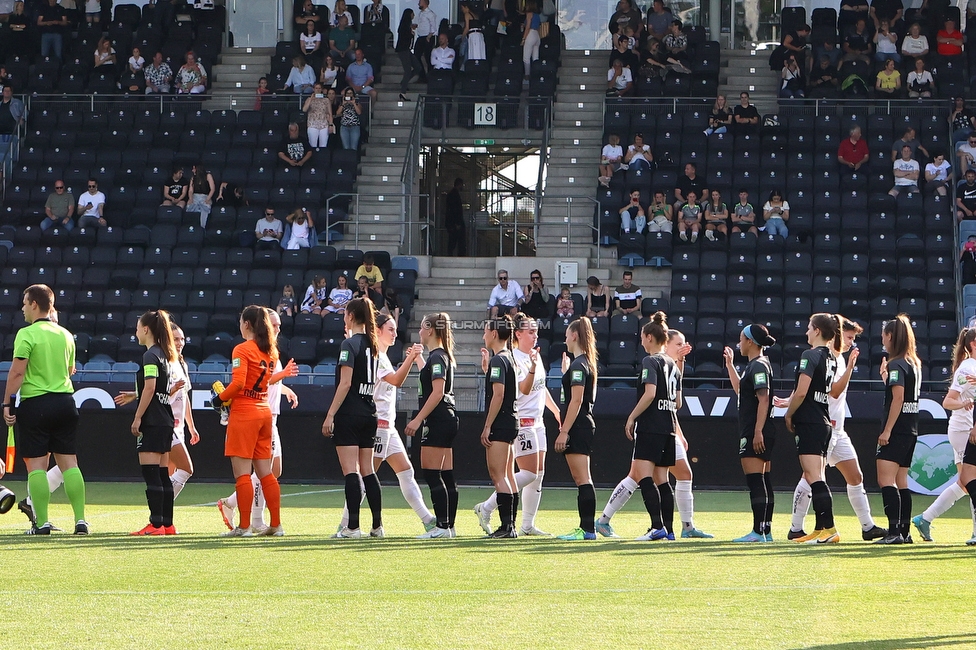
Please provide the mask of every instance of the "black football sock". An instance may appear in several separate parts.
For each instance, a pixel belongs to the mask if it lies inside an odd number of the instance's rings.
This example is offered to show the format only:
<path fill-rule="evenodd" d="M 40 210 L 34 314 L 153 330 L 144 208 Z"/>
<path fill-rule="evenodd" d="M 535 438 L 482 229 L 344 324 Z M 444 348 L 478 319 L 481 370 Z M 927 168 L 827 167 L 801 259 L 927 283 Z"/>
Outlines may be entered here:
<path fill-rule="evenodd" d="M 430 491 L 431 501 L 437 522 L 437 527 L 445 529 L 449 528 L 448 523 L 448 502 L 447 491 L 443 480 L 441 471 L 433 469 L 423 469 L 424 477 Z"/>
<path fill-rule="evenodd" d="M 881 489 L 885 515 L 888 520 L 888 524 L 889 534 L 895 535 L 900 533 L 901 503 L 899 489 L 893 486 L 883 486 Z"/>
<path fill-rule="evenodd" d="M 900 517 L 900 531 L 903 536 L 907 538 L 910 534 L 912 503 L 912 495 L 910 489 L 900 489 L 899 492 L 901 500 Z"/>
<path fill-rule="evenodd" d="M 765 487 L 763 481 L 763 475 L 759 473 L 750 473 L 745 476 L 747 484 L 749 488 L 751 508 L 753 515 L 753 532 L 757 534 L 763 534 L 764 530 L 764 520 L 766 505 Z"/>
<path fill-rule="evenodd" d="M 834 527 L 834 521 L 832 509 L 832 501 L 828 486 L 824 481 L 817 481 L 811 484 L 812 498 L 813 507 L 816 514 L 817 522 L 817 528 L 822 530 L 829 529 Z"/>
<path fill-rule="evenodd" d="M 515 492 L 513 495 L 512 518 L 512 525 L 514 529 L 517 519 L 520 497 L 519 493 Z"/>
<path fill-rule="evenodd" d="M 642 495 L 646 510 L 650 517 L 653 529 L 660 529 L 664 527 L 661 510 L 661 501 L 658 487 L 655 483 L 653 477 L 646 477 L 638 483 Z"/>
<path fill-rule="evenodd" d="M 360 528 L 360 509 L 362 497 L 361 486 L 361 478 L 356 472 L 345 475 L 345 497 L 348 514 L 348 520 L 347 527 L 351 530 L 356 530 Z"/>
<path fill-rule="evenodd" d="M 172 482 L 169 475 L 168 467 L 160 467 L 158 469 L 162 492 L 161 515 L 162 526 L 173 526 L 173 518 L 175 494 Z"/>
<path fill-rule="evenodd" d="M 586 532 L 591 533 L 595 533 L 594 525 L 595 521 L 596 503 L 596 498 L 594 486 L 590 483 L 578 486 L 578 494 L 577 501 L 580 520 L 579 527 Z"/>
<path fill-rule="evenodd" d="M 149 522 L 154 526 L 158 527 L 162 525 L 163 493 L 160 478 L 159 466 L 156 464 L 141 466 L 142 473 L 147 486 L 146 492 L 147 502 L 150 513 Z"/>
<path fill-rule="evenodd" d="M 503 493 L 499 492 L 496 496 L 499 515 L 501 522 L 501 528 L 508 530 L 512 525 L 513 501 L 513 495 L 510 493 Z"/>
<path fill-rule="evenodd" d="M 375 529 L 382 526 L 382 506 L 381 487 L 377 475 L 374 473 L 362 477 L 365 490 L 366 499 L 372 514 L 372 528 Z"/>
<path fill-rule="evenodd" d="M 448 470 L 443 470 L 441 473 L 447 494 L 448 518 L 447 516 L 448 528 L 454 528 L 457 514 L 459 497 L 456 480 L 455 479 L 453 469 Z"/>
<path fill-rule="evenodd" d="M 674 531 L 673 525 L 675 505 L 674 491 L 669 481 L 657 486 L 659 495 L 662 520 L 664 527 L 668 532 L 673 533 Z"/>
<path fill-rule="evenodd" d="M 764 485 L 765 489 L 766 501 L 763 523 L 763 533 L 768 535 L 771 534 L 771 523 L 774 510 L 774 492 L 770 473 L 766 472 L 763 476 Z"/>

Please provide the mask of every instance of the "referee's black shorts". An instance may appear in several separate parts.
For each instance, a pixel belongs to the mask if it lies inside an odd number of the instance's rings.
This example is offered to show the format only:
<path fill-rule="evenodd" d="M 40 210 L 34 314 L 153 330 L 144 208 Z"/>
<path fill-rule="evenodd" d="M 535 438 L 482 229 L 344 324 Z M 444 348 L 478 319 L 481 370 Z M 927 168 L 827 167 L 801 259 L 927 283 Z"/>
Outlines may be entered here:
<path fill-rule="evenodd" d="M 68 393 L 49 393 L 21 400 L 17 410 L 17 444 L 20 455 L 24 458 L 41 458 L 50 453 L 69 455 L 76 454 L 75 434 L 79 418 L 73 395 Z"/>

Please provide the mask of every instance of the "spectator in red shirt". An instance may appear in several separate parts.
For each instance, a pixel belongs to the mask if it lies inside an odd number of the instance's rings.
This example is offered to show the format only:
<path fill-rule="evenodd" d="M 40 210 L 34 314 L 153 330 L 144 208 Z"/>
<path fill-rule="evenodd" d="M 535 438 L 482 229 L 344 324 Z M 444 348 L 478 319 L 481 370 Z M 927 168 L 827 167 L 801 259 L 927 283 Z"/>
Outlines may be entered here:
<path fill-rule="evenodd" d="M 962 54 L 965 41 L 965 37 L 963 33 L 957 29 L 954 21 L 949 19 L 944 22 L 944 28 L 937 33 L 937 51 L 939 55 L 946 56 L 958 56 Z"/>
<path fill-rule="evenodd" d="M 850 131 L 850 137 L 842 141 L 838 149 L 837 158 L 843 172 L 852 173 L 857 171 L 868 161 L 869 155 L 868 145 L 861 137 L 861 130 L 859 126 L 853 126 Z"/>

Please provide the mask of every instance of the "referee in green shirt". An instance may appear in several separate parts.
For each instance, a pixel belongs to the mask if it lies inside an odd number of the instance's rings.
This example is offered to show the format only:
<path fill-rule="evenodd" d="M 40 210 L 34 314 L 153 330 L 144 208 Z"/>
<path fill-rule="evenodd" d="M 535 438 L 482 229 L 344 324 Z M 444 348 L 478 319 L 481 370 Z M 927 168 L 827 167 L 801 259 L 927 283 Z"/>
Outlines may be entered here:
<path fill-rule="evenodd" d="M 48 517 L 50 493 L 46 472 L 51 452 L 63 474 L 65 491 L 73 508 L 76 523 L 74 533 L 80 535 L 89 534 L 88 525 L 84 519 L 85 483 L 76 458 L 75 437 L 79 415 L 73 399 L 74 389 L 70 378 L 75 362 L 75 347 L 72 335 L 51 319 L 54 306 L 54 293 L 47 285 L 35 284 L 24 290 L 22 311 L 28 326 L 19 330 L 15 338 L 12 366 L 9 371 L 2 404 L 4 419 L 8 426 L 18 423 L 18 446 L 28 469 L 28 485 L 37 522 L 26 534 L 49 535 L 53 529 Z M 20 403 L 15 412 L 13 399 L 20 390 Z"/>

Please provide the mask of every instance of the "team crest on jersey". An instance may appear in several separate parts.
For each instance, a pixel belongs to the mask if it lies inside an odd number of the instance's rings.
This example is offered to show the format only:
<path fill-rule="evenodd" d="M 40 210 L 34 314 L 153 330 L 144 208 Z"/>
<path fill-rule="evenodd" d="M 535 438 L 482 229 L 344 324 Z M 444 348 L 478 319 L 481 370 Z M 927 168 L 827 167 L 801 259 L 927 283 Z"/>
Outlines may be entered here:
<path fill-rule="evenodd" d="M 342 350 L 340 353 L 339 361 L 342 362 L 348 362 L 349 358 L 349 351 L 347 350 Z"/>
<path fill-rule="evenodd" d="M 889 374 L 889 383 L 894 383 L 898 381 L 899 380 L 900 372 L 899 370 L 892 370 Z"/>
<path fill-rule="evenodd" d="M 763 372 L 754 374 L 754 386 L 757 388 L 763 387 L 767 387 L 768 381 L 767 374 Z"/>
<path fill-rule="evenodd" d="M 575 371 L 573 371 L 572 377 L 572 381 L 576 382 L 580 382 L 583 381 L 583 372 L 579 370 Z"/>
<path fill-rule="evenodd" d="M 745 437 L 741 437 L 743 438 L 740 438 L 739 448 L 740 452 L 744 450 L 745 450 L 747 443 L 747 438 Z"/>
<path fill-rule="evenodd" d="M 241 365 L 241 359 L 239 358 L 234 358 L 232 361 L 232 368 L 239 368 Z"/>
<path fill-rule="evenodd" d="M 960 376 L 957 380 L 957 384 L 960 385 L 964 385 L 968 382 L 964 376 Z"/>
<path fill-rule="evenodd" d="M 799 366 L 800 370 L 804 370 L 806 369 L 808 364 L 808 360 L 806 359 L 801 359 L 800 362 Z"/>

